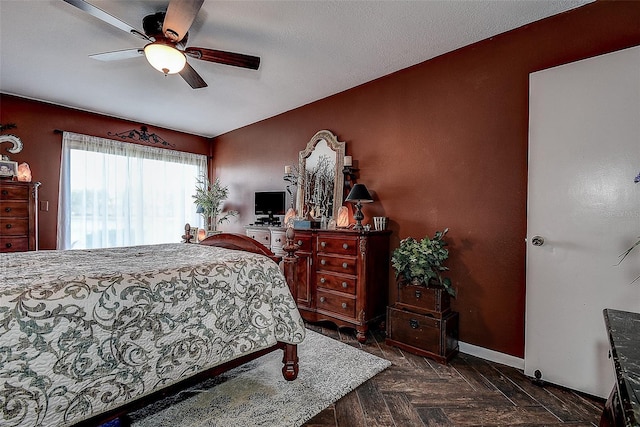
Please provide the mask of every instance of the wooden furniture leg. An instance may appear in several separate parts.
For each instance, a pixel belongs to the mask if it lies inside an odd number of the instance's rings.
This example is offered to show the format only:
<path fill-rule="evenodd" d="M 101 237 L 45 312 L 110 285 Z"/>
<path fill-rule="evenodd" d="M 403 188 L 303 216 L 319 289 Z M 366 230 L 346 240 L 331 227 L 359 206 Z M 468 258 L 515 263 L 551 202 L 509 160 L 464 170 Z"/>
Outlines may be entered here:
<path fill-rule="evenodd" d="M 285 344 L 283 351 L 283 365 L 282 372 L 284 377 L 287 381 L 291 381 L 296 379 L 298 374 L 299 369 L 297 353 L 297 345 Z"/>
<path fill-rule="evenodd" d="M 368 328 L 366 324 L 364 325 L 360 325 L 356 327 L 356 337 L 359 342 L 364 344 L 366 342 L 367 338 L 367 334 Z"/>

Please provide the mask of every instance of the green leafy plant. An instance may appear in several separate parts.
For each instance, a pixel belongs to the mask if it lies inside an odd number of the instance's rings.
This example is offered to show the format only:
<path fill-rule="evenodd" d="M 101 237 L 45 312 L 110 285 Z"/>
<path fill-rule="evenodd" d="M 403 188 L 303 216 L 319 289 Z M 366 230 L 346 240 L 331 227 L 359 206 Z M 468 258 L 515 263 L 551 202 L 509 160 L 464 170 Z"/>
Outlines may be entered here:
<path fill-rule="evenodd" d="M 228 198 L 228 188 L 222 185 L 217 178 L 212 184 L 205 175 L 197 179 L 196 188 L 196 194 L 192 196 L 196 204 L 203 215 L 206 226 L 211 219 L 211 227 L 215 232 L 217 225 L 229 220 L 238 215 L 238 211 L 232 210 L 222 213 L 222 202 Z"/>
<path fill-rule="evenodd" d="M 452 286 L 450 279 L 442 276 L 442 272 L 450 270 L 443 264 L 449 257 L 448 249 L 445 248 L 448 244 L 443 240 L 449 228 L 446 228 L 442 231 L 437 231 L 432 239 L 427 236 L 418 241 L 411 237 L 402 240 L 399 247 L 392 253 L 392 265 L 396 271 L 396 278 L 401 276 L 406 280 L 418 282 L 426 286 L 431 285 L 442 286 L 451 296 L 455 296 L 455 290 Z"/>

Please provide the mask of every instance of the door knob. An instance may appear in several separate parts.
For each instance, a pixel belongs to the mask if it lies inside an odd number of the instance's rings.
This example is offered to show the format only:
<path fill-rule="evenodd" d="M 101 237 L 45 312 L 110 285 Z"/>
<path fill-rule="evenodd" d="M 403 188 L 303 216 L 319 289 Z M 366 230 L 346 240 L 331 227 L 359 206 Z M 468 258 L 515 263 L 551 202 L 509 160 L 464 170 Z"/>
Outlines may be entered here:
<path fill-rule="evenodd" d="M 537 235 L 532 238 L 532 245 L 537 246 L 542 246 L 544 243 L 544 238 L 541 236 Z"/>

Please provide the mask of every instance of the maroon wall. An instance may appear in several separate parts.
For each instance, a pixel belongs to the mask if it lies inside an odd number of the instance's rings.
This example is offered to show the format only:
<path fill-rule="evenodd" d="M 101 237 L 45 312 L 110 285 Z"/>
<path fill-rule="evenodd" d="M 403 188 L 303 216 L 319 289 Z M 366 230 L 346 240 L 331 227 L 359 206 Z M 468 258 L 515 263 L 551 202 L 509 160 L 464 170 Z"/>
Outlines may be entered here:
<path fill-rule="evenodd" d="M 329 129 L 347 144 L 347 153 L 360 163 L 360 181 L 375 193 L 376 202 L 364 207 L 367 223 L 373 215 L 389 216 L 393 230 L 392 249 L 405 236 L 421 237 L 449 226 L 451 244 L 450 275 L 458 292 L 454 307 L 460 314 L 460 337 L 462 341 L 519 357 L 524 355 L 525 254 L 527 183 L 528 95 L 529 73 L 561 64 L 640 44 L 640 2 L 597 2 L 458 50 L 361 86 L 219 137 L 214 140 L 214 161 L 217 175 L 230 189 L 232 203 L 241 213 L 240 221 L 225 228 L 241 232 L 242 225 L 253 222 L 253 191 L 284 189 L 283 166 L 297 162 L 298 153 L 318 130 Z M 390 285 L 390 298 L 396 297 Z"/>
<path fill-rule="evenodd" d="M 11 160 L 19 162 L 27 162 L 30 166 L 34 180 L 42 183 L 39 194 L 40 200 L 48 202 L 49 207 L 48 211 L 39 211 L 40 241 L 40 249 L 55 249 L 56 245 L 58 193 L 62 135 L 53 131 L 57 129 L 107 138 L 118 139 L 108 135 L 133 129 L 140 129 L 141 124 L 29 100 L 8 95 L 0 94 L 0 124 L 14 123 L 18 127 L 2 132 L 14 134 L 21 138 L 24 145 L 22 152 L 10 156 Z M 169 142 L 176 145 L 172 149 L 200 154 L 210 155 L 210 141 L 205 138 L 160 128 L 148 126 L 148 132 L 157 134 Z M 7 144 L 1 144 L 0 151 L 6 154 Z"/>

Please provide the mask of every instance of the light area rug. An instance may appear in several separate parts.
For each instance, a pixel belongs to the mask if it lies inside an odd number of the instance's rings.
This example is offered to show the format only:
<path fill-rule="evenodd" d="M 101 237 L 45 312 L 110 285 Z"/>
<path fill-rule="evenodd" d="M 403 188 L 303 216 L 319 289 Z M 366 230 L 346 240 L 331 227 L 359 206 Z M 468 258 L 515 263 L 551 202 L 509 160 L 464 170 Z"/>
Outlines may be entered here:
<path fill-rule="evenodd" d="M 217 377 L 210 379 L 131 414 L 132 427 L 191 427 L 270 426 L 277 427 L 300 426 L 334 402 L 391 365 L 391 362 L 307 329 L 306 339 L 298 346 L 299 366 L 298 379 L 288 382 L 282 376 L 282 352 L 278 351 L 268 354 Z"/>

